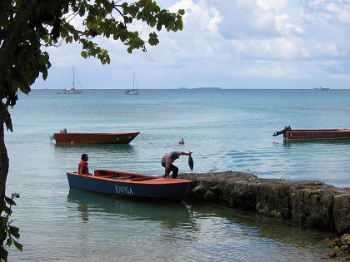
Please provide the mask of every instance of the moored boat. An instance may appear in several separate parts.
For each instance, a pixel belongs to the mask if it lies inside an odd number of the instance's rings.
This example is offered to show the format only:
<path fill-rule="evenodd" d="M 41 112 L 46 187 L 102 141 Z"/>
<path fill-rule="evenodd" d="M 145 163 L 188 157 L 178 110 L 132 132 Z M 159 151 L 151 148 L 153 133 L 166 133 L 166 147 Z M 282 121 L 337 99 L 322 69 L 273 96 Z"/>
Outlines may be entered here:
<path fill-rule="evenodd" d="M 346 139 L 350 139 L 350 129 L 319 129 L 311 130 L 313 129 L 308 130 L 300 129 L 302 130 L 292 129 L 289 125 L 282 130 L 281 131 L 277 131 L 272 135 L 274 136 L 283 135 L 284 139 L 287 140 L 329 140 Z"/>
<path fill-rule="evenodd" d="M 70 133 L 61 131 L 60 133 L 54 133 L 51 139 L 55 139 L 57 144 L 129 144 L 140 132 L 115 133 Z"/>
<path fill-rule="evenodd" d="M 73 88 L 66 88 L 64 89 L 63 90 L 63 94 L 81 94 L 82 92 L 82 90 Z"/>
<path fill-rule="evenodd" d="M 175 179 L 151 176 L 110 170 L 95 170 L 93 175 L 86 174 L 81 175 L 76 172 L 66 172 L 70 189 L 77 189 L 113 195 L 127 197 L 158 199 L 183 200 L 189 191 L 193 181 L 191 180 Z"/>
<path fill-rule="evenodd" d="M 125 94 L 128 95 L 139 95 L 139 91 L 136 87 L 135 89 L 135 85 L 137 85 L 137 82 L 136 82 L 134 74 L 133 75 L 133 84 L 131 89 L 125 91 Z"/>
<path fill-rule="evenodd" d="M 73 72 L 73 87 L 71 88 L 67 88 L 63 89 L 63 94 L 81 94 L 82 92 L 82 90 L 80 89 L 76 89 L 75 86 L 75 80 L 76 76 L 75 72 L 74 67 L 72 68 Z M 81 86 L 81 84 L 78 78 L 79 85 Z"/>

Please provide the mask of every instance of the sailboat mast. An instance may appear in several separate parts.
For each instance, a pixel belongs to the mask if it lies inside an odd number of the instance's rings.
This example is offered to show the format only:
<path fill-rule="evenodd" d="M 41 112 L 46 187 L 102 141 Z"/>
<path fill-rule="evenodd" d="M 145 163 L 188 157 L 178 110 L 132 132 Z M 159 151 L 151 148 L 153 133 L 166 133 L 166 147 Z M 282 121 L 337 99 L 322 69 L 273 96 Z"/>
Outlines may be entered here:
<path fill-rule="evenodd" d="M 74 67 L 72 68 L 73 70 L 73 87 L 75 90 L 75 74 Z"/>

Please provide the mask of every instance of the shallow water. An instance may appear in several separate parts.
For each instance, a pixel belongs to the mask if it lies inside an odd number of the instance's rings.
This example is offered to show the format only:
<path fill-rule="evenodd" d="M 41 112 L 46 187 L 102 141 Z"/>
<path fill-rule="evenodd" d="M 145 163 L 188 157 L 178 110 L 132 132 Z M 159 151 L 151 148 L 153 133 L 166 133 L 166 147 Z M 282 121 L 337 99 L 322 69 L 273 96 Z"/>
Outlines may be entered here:
<path fill-rule="evenodd" d="M 346 141 L 322 142 L 284 143 L 281 137 L 272 137 L 273 132 L 289 124 L 293 128 L 349 128 L 350 90 L 331 90 L 327 92 L 316 92 L 312 90 L 141 90 L 140 96 L 124 96 L 122 90 L 86 90 L 80 95 L 70 95 L 56 94 L 56 90 L 33 90 L 29 96 L 21 95 L 18 104 L 11 112 L 14 125 L 14 133 L 7 132 L 5 136 L 10 159 L 7 193 L 17 192 L 21 194 L 14 212 L 15 225 L 20 227 L 20 241 L 24 246 L 24 252 L 11 251 L 10 261 L 28 260 L 39 261 L 119 261 L 123 260 L 156 261 L 196 261 L 200 260 L 231 261 L 296 261 L 319 260 L 328 250 L 323 241 L 329 234 L 311 230 L 304 230 L 288 225 L 281 221 L 216 205 L 188 205 L 176 203 L 120 199 L 91 193 L 69 190 L 65 171 L 76 171 L 82 153 L 89 153 L 89 170 L 103 168 L 159 176 L 165 172 L 159 163 L 162 155 L 173 150 L 193 151 L 194 172 L 199 173 L 228 170 L 253 172 L 260 177 L 299 180 L 320 180 L 332 185 L 350 187 L 349 169 L 350 143 Z M 48 138 L 62 128 L 67 128 L 69 132 L 118 132 L 141 131 L 140 135 L 129 145 L 57 145 Z M 190 172 L 185 156 L 175 161 L 181 172 Z M 182 137 L 185 141 L 184 146 L 177 143 Z"/>
<path fill-rule="evenodd" d="M 266 218 L 259 215 L 211 204 L 189 205 L 182 203 L 165 202 L 159 201 L 155 202 L 114 198 L 107 196 L 75 190 L 70 190 L 65 198 L 63 193 L 57 195 L 54 203 L 42 200 L 41 204 L 33 199 L 26 200 L 37 203 L 31 206 L 21 200 L 20 206 L 26 206 L 27 214 L 21 214 L 15 224 L 20 226 L 22 235 L 21 240 L 25 247 L 24 253 L 15 252 L 11 253 L 11 261 L 25 260 L 42 261 L 198 261 L 294 261 L 298 258 L 304 261 L 318 261 L 329 249 L 325 246 L 324 239 L 328 234 L 313 230 L 305 230 L 290 226 L 277 219 Z"/>

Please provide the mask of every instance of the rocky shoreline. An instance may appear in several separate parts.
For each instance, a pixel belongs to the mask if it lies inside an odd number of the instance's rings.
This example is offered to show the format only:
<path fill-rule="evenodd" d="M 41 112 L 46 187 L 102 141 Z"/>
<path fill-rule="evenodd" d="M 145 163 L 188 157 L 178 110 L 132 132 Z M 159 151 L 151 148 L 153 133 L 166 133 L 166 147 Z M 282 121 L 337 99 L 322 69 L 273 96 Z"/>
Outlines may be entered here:
<path fill-rule="evenodd" d="M 228 171 L 224 172 L 199 174 L 180 174 L 178 178 L 195 179 L 194 186 L 186 200 L 192 202 L 199 202 L 204 201 L 222 203 L 237 208 L 243 208 L 269 216 L 282 218 L 294 222 L 300 226 L 310 227 L 337 233 L 339 234 L 350 233 L 350 188 L 338 188 L 316 181 L 293 181 L 277 179 L 262 179 L 253 174 Z"/>
<path fill-rule="evenodd" d="M 194 180 L 193 188 L 187 197 L 186 201 L 193 202 L 213 202 L 228 205 L 234 208 L 243 208 L 268 216 L 281 218 L 290 221 L 299 226 L 313 228 L 336 233 L 340 236 L 343 234 L 350 233 L 350 188 L 339 188 L 316 181 L 293 181 L 278 179 L 263 179 L 253 174 L 228 171 L 224 172 L 199 174 L 180 174 L 178 178 L 190 179 Z M 350 250 L 343 247 L 343 251 L 348 254 Z M 337 249 L 334 241 L 330 241 L 335 249 Z M 340 252 L 334 252 L 334 258 Z"/>

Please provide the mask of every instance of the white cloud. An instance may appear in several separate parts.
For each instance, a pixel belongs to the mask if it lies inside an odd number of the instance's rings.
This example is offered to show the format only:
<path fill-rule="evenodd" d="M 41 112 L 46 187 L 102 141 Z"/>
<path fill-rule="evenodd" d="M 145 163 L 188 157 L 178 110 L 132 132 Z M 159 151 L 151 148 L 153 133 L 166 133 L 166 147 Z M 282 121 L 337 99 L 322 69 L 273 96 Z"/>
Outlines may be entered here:
<path fill-rule="evenodd" d="M 240 39 L 248 37 L 270 37 L 278 34 L 275 18 L 275 12 L 272 8 L 266 9 L 253 0 L 237 0 L 235 1 L 213 1 L 213 6 L 217 9 L 220 14 L 221 18 L 220 22 L 218 26 L 220 32 L 226 39 Z"/>
<path fill-rule="evenodd" d="M 277 11 L 277 12 L 281 12 L 285 8 L 288 3 L 288 0 L 259 0 L 261 1 L 257 1 L 257 4 L 267 9 L 271 8 Z"/>
<path fill-rule="evenodd" d="M 350 73 L 349 67 L 350 47 L 350 2 L 337 0 L 303 0 L 299 1 L 285 0 L 232 0 L 228 1 L 210 0 L 184 0 L 178 1 L 162 0 L 157 2 L 162 6 L 174 11 L 183 8 L 186 12 L 184 19 L 184 31 L 175 32 L 157 32 L 161 43 L 155 47 L 148 46 L 147 54 L 137 50 L 130 55 L 126 52 L 126 48 L 118 41 L 106 40 L 99 41 L 101 46 L 108 49 L 113 60 L 110 66 L 101 66 L 97 60 L 85 60 L 79 57 L 81 49 L 78 45 L 63 46 L 57 49 L 50 49 L 50 55 L 54 64 L 53 75 L 58 74 L 57 68 L 74 66 L 84 68 L 83 72 L 88 72 L 84 77 L 87 81 L 87 87 L 122 88 L 129 83 L 133 72 L 137 73 L 140 84 L 146 88 L 176 88 L 180 86 L 192 87 L 214 85 L 228 88 L 253 87 L 271 87 L 271 82 L 277 87 L 290 86 L 288 83 L 298 80 L 299 87 L 306 87 L 316 79 L 320 82 L 329 80 L 339 86 L 348 87 L 347 83 Z M 135 22 L 135 28 L 146 36 L 154 30 Z M 255 82 L 257 86 L 250 86 Z"/>

